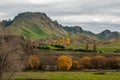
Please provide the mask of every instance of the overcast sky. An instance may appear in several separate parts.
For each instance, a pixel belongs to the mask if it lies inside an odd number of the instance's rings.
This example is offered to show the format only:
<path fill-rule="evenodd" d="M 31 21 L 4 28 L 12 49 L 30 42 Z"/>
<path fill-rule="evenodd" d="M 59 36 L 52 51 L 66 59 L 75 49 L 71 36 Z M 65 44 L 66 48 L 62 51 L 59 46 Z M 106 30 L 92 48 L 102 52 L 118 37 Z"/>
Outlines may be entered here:
<path fill-rule="evenodd" d="M 65 25 L 77 25 L 82 27 L 83 29 L 88 30 L 93 32 L 98 33 L 106 29 L 109 29 L 113 31 L 119 31 L 120 33 L 120 0 L 0 0 L 0 21 L 4 19 L 13 19 L 18 13 L 27 12 L 27 11 L 32 12 L 43 12 L 45 13 L 54 20 L 57 20 L 60 24 Z"/>

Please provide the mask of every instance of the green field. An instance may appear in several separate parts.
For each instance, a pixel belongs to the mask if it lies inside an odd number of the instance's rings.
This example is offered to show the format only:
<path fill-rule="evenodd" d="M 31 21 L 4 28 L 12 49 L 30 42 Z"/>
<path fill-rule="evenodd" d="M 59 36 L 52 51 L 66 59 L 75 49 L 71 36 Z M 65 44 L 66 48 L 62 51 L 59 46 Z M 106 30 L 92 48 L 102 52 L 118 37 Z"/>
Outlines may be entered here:
<path fill-rule="evenodd" d="M 30 79 L 28 80 L 32 79 L 36 79 L 51 80 L 66 80 L 70 79 L 75 80 L 120 80 L 120 72 L 106 72 L 102 73 L 94 72 L 19 72 L 21 73 L 16 73 L 14 76 L 15 79 L 17 80 L 21 80 Z"/>

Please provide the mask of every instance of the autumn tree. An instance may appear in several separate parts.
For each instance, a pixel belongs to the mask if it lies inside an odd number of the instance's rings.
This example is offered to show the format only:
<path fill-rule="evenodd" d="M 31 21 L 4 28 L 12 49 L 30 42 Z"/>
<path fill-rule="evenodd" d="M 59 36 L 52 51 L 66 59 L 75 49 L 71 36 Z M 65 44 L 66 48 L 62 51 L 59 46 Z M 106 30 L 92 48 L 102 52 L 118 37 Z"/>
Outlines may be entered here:
<path fill-rule="evenodd" d="M 37 70 L 40 64 L 40 61 L 38 56 L 36 55 L 30 55 L 29 59 L 29 63 L 31 68 Z"/>
<path fill-rule="evenodd" d="M 66 38 L 66 45 L 70 45 L 71 41 L 70 38 Z"/>
<path fill-rule="evenodd" d="M 93 68 L 98 69 L 104 69 L 107 61 L 106 57 L 102 56 L 96 56 L 92 57 L 91 63 L 92 61 Z"/>
<path fill-rule="evenodd" d="M 79 61 L 77 60 L 76 60 L 72 62 L 72 69 L 74 70 L 78 70 L 80 67 Z"/>
<path fill-rule="evenodd" d="M 61 38 L 62 45 L 65 45 L 65 37 L 63 35 Z"/>
<path fill-rule="evenodd" d="M 107 60 L 107 67 L 110 69 L 119 69 L 120 67 L 120 57 L 109 57 Z"/>
<path fill-rule="evenodd" d="M 57 44 L 58 42 L 58 40 L 52 40 L 53 45 L 54 44 Z"/>
<path fill-rule="evenodd" d="M 86 56 L 82 56 L 84 57 L 80 58 L 79 63 L 80 61 L 81 68 L 86 68 L 87 69 L 91 68 L 92 64 L 91 63 L 91 58 Z"/>
<path fill-rule="evenodd" d="M 72 66 L 72 59 L 70 57 L 66 56 L 60 56 L 58 59 L 58 69 L 61 70 L 69 70 Z"/>

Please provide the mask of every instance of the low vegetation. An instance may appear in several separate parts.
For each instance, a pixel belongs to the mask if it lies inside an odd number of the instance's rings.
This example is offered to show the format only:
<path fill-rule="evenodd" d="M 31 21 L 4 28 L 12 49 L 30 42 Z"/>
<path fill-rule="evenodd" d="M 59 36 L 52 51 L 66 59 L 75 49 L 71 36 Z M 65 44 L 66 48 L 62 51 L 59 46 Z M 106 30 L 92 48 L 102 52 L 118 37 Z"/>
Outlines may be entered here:
<path fill-rule="evenodd" d="M 9 77 L 8 75 L 8 79 L 11 79 L 15 72 L 21 71 L 24 72 L 26 71 L 26 76 L 30 74 L 28 71 L 32 72 L 30 73 L 33 75 L 37 73 L 32 74 L 33 71 L 54 71 L 54 73 L 56 72 L 56 75 L 54 75 L 52 76 L 56 76 L 58 75 L 60 71 L 64 71 L 66 73 L 65 71 L 71 71 L 67 74 L 71 73 L 71 75 L 73 71 L 86 71 L 103 70 L 114 70 L 119 71 L 120 69 L 120 54 L 118 53 L 106 54 L 97 51 L 97 44 L 92 44 L 91 43 L 90 48 L 88 44 L 85 45 L 85 49 L 66 48 L 66 46 L 70 45 L 70 40 L 69 38 L 66 42 L 64 46 L 60 41 L 60 44 L 54 44 L 50 45 L 46 44 L 37 44 L 40 46 L 36 46 L 36 44 L 29 40 L 25 40 L 24 37 L 20 36 L 10 36 L 12 37 L 6 36 L 8 37 L 2 36 L 0 42 L 0 79 L 7 78 L 3 76 L 5 76 L 7 71 L 10 75 Z M 98 75 L 106 75 L 108 73 L 100 72 L 90 75 L 95 77 Z M 62 77 L 66 79 L 69 79 L 66 74 L 64 76 L 58 77 L 59 78 L 58 79 Z M 16 79 L 20 79 L 20 77 L 16 77 Z M 78 73 L 80 75 L 79 73 L 83 73 L 82 72 L 78 72 Z M 50 78 L 44 78 L 47 79 L 52 79 Z M 37 75 L 36 76 L 36 78 L 38 78 Z M 25 78 L 27 77 L 23 77 L 21 78 Z M 65 40 L 61 41 L 63 42 Z M 39 74 L 43 75 L 40 73 L 39 73 Z M 47 73 L 46 76 L 48 76 Z M 26 78 L 29 79 L 29 78 L 30 77 Z M 82 78 L 81 78 L 81 79 L 85 80 Z M 58 73 L 57 72 L 55 71 L 58 71 Z M 57 77 L 56 78 L 54 79 L 57 79 Z M 52 50 L 51 48 L 52 46 Z M 91 48 L 92 46 L 92 50 Z M 87 74 L 86 72 L 85 74 Z M 78 79 L 80 79 L 79 77 Z M 117 80 L 117 78 L 115 79 Z M 77 79 L 77 76 L 76 77 Z"/>
<path fill-rule="evenodd" d="M 96 72 L 20 72 L 18 73 L 17 73 L 12 77 L 16 80 L 31 80 L 31 79 L 33 80 L 37 79 L 48 80 L 69 80 L 67 79 L 74 80 L 102 80 L 100 79 L 107 80 L 119 80 L 120 78 L 120 72 L 101 72 L 103 73 L 99 72 L 100 73 Z"/>

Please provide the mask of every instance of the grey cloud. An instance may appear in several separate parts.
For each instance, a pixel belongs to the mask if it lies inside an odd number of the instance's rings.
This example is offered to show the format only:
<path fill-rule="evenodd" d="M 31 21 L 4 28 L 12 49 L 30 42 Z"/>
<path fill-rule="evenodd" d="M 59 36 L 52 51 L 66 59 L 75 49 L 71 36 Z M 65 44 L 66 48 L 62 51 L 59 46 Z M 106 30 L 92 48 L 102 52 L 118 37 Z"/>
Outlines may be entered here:
<path fill-rule="evenodd" d="M 70 16 L 77 15 L 101 15 L 105 17 L 106 16 L 114 16 L 118 18 L 120 18 L 120 0 L 67 0 L 59 2 L 55 2 L 40 4 L 35 4 L 29 3 L 29 0 L 22 0 L 18 2 L 16 1 L 18 0 L 1 0 L 0 7 L 0 11 L 1 13 L 5 13 L 5 15 L 1 16 L 0 15 L 0 20 L 9 18 L 13 18 L 15 16 L 19 13 L 28 11 L 37 12 L 44 12 L 50 16 L 51 18 L 57 16 L 55 17 L 59 16 L 63 16 L 72 15 Z M 94 21 L 83 23 L 85 24 L 78 22 L 80 23 L 73 21 L 65 22 L 61 20 L 57 22 L 59 22 L 64 25 L 73 25 L 77 24 L 82 26 L 85 27 L 86 27 L 85 29 L 87 29 L 88 28 L 85 26 L 89 26 L 91 27 L 92 30 L 96 31 L 93 29 L 92 28 L 95 28 L 98 24 L 98 28 L 99 26 L 101 29 L 106 28 L 105 26 L 110 26 L 112 23 L 112 26 L 114 26 L 117 28 L 112 27 L 110 29 L 116 30 L 120 30 L 120 26 L 119 25 L 120 23 L 113 24 L 113 23 L 106 22 L 102 23 L 104 22 L 97 24 L 99 23 L 97 22 L 92 22 Z M 104 25 L 103 27 L 99 25 Z M 57 18 L 55 19 L 57 20 Z M 117 27 L 116 26 L 117 24 Z"/>

